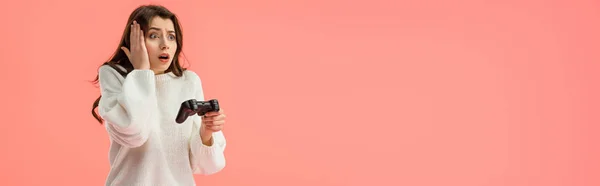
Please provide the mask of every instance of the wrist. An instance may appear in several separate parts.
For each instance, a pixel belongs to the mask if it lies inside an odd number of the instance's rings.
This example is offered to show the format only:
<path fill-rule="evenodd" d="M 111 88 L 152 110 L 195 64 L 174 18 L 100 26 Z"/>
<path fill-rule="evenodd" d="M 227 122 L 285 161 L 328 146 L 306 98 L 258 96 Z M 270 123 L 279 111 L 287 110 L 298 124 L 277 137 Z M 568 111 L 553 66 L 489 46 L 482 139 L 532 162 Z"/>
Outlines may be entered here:
<path fill-rule="evenodd" d="M 139 67 L 135 68 L 134 66 L 134 69 L 139 70 L 150 70 L 150 67 Z"/>
<path fill-rule="evenodd" d="M 149 64 L 142 64 L 138 65 L 133 65 L 134 67 L 134 69 L 141 70 L 149 70 L 151 69 Z"/>
<path fill-rule="evenodd" d="M 201 132 L 200 135 L 201 140 L 203 144 L 207 146 L 211 146 L 213 143 L 212 132 Z"/>

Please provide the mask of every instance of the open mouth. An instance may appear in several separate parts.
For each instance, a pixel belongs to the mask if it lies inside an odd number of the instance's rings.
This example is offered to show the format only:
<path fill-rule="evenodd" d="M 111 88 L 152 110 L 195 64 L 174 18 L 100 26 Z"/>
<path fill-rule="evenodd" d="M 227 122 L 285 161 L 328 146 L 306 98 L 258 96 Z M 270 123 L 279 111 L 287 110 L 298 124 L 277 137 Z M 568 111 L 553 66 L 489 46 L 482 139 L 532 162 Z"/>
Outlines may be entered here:
<path fill-rule="evenodd" d="M 164 53 L 159 56 L 159 60 L 163 61 L 164 62 L 168 61 L 169 57 L 169 54 L 165 53 Z"/>

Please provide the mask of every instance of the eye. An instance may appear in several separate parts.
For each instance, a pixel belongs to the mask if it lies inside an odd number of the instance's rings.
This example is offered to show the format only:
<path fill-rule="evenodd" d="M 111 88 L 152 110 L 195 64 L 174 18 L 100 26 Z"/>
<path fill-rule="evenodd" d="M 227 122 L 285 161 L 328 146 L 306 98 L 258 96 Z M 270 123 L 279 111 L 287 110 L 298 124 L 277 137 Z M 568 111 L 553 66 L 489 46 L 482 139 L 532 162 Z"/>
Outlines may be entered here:
<path fill-rule="evenodd" d="M 155 34 L 154 33 L 150 34 L 149 38 L 155 38 L 159 37 Z"/>
<path fill-rule="evenodd" d="M 169 39 L 171 40 L 174 40 L 175 38 L 175 36 L 173 35 L 169 35 Z"/>

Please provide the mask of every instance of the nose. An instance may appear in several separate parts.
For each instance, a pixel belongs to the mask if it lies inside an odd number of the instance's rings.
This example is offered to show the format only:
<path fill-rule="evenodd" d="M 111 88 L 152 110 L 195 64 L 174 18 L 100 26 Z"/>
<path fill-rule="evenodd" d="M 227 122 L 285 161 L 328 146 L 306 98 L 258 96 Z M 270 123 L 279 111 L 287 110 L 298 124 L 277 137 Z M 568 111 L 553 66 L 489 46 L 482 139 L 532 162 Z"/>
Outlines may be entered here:
<path fill-rule="evenodd" d="M 169 45 L 168 40 L 167 42 L 166 38 L 162 38 L 161 37 L 159 46 L 161 50 L 166 50 L 170 48 Z"/>
<path fill-rule="evenodd" d="M 161 42 L 160 46 L 159 46 L 161 50 L 165 50 L 170 48 L 169 47 L 166 43 L 167 42 Z"/>

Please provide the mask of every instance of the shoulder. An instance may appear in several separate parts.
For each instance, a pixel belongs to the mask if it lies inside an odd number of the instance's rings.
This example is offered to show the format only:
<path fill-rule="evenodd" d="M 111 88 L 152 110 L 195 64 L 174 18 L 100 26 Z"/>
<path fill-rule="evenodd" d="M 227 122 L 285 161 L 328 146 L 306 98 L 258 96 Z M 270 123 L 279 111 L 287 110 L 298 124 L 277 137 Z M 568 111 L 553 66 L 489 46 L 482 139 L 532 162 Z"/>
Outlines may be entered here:
<path fill-rule="evenodd" d="M 100 74 L 107 75 L 112 74 L 116 75 L 120 75 L 119 71 L 116 71 L 118 70 L 114 68 L 119 68 L 119 70 L 124 71 L 126 71 L 126 69 L 120 65 L 116 64 L 114 64 L 115 67 L 112 66 L 107 64 L 104 64 L 98 68 L 98 73 Z"/>
<path fill-rule="evenodd" d="M 189 87 L 193 87 L 192 88 L 195 93 L 196 97 L 196 99 L 204 99 L 203 94 L 202 82 L 200 76 L 195 72 L 191 70 L 186 70 L 182 72 L 183 76 L 182 78 L 188 83 Z"/>
<path fill-rule="evenodd" d="M 122 84 L 125 80 L 126 73 L 126 69 L 120 65 L 116 64 L 108 65 L 110 64 L 104 64 L 98 68 L 98 82 L 101 84 L 105 85 L 105 86 L 109 84 L 114 85 Z"/>
<path fill-rule="evenodd" d="M 108 78 L 114 78 L 119 77 L 119 74 L 117 70 L 113 67 L 109 65 L 106 64 L 101 66 L 98 69 L 98 75 L 100 80 Z"/>
<path fill-rule="evenodd" d="M 188 69 L 188 70 L 183 71 L 183 77 L 187 80 L 185 81 L 190 81 L 194 83 L 198 83 L 201 84 L 201 79 L 197 73 L 193 71 Z"/>

